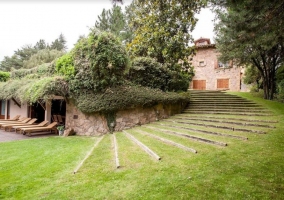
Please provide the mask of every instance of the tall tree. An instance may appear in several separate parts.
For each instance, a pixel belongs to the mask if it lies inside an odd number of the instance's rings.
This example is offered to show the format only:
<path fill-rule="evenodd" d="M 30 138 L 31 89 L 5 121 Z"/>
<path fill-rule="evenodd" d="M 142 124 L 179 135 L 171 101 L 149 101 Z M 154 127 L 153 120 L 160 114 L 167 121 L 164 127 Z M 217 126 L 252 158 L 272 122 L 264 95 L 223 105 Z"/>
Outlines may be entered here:
<path fill-rule="evenodd" d="M 115 35 L 119 36 L 121 32 L 124 29 L 125 25 L 125 19 L 124 15 L 120 6 L 113 6 L 112 10 L 110 10 L 110 15 L 109 19 L 110 31 L 112 33 Z"/>
<path fill-rule="evenodd" d="M 32 68 L 45 63 L 50 63 L 57 58 L 61 57 L 64 53 L 63 51 L 59 51 L 55 49 L 51 49 L 51 50 L 46 48 L 46 49 L 39 50 L 37 53 L 32 55 L 29 59 L 30 60 L 24 60 L 23 63 L 23 68 Z"/>
<path fill-rule="evenodd" d="M 102 13 L 98 17 L 98 19 L 95 24 L 95 28 L 96 28 L 102 31 L 110 32 L 118 37 L 122 41 L 126 40 L 128 36 L 126 33 L 125 27 L 127 26 L 125 16 L 120 6 L 118 6 L 114 5 L 111 10 L 107 10 L 103 9 Z"/>
<path fill-rule="evenodd" d="M 30 45 L 25 45 L 21 48 L 16 50 L 12 56 L 11 57 L 7 56 L 5 56 L 3 60 L 0 64 L 0 70 L 6 71 L 10 71 L 14 69 L 19 69 L 23 67 L 24 67 L 24 63 L 28 63 L 29 59 L 35 54 L 39 51 L 46 49 L 50 50 L 54 49 L 60 51 L 65 51 L 67 47 L 66 46 L 66 42 L 65 38 L 63 34 L 59 34 L 61 35 L 49 46 L 45 41 L 46 40 L 41 39 L 33 46 L 29 44 Z M 35 58 L 34 57 L 32 62 L 29 63 L 37 63 L 33 61 L 36 59 Z M 46 53 L 45 56 L 44 60 L 49 60 L 45 58 L 47 54 Z M 52 55 L 54 54 L 53 52 L 51 57 L 55 57 Z"/>
<path fill-rule="evenodd" d="M 135 0 L 131 3 L 135 6 L 135 10 L 133 14 L 135 17 L 131 23 L 131 27 L 135 29 L 133 41 L 128 46 L 128 50 L 135 56 L 148 56 L 154 58 L 159 62 L 163 64 L 168 63 L 171 69 L 178 70 L 184 69 L 186 71 L 190 68 L 190 64 L 187 58 L 194 52 L 193 48 L 189 46 L 189 42 L 194 40 L 193 39 L 190 33 L 195 27 L 197 20 L 194 16 L 205 4 L 203 1 L 194 1 L 182 0 L 178 1 L 174 0 L 167 0 L 163 1 L 159 0 Z"/>
<path fill-rule="evenodd" d="M 245 66 L 252 65 L 257 68 L 263 80 L 264 98 L 267 99 L 273 99 L 273 95 L 275 91 L 275 76 L 278 69 L 284 61 L 284 2 L 276 0 L 261 0 L 257 1 L 245 0 L 240 1 L 230 0 L 212 0 L 216 6 L 215 9 L 219 21 L 215 27 L 217 48 L 221 53 L 220 59 L 225 60 L 233 60 L 236 64 Z"/>
<path fill-rule="evenodd" d="M 123 4 L 123 0 L 111 0 L 114 5 L 118 5 L 116 4 L 119 3 Z"/>
<path fill-rule="evenodd" d="M 45 41 L 44 39 L 40 39 L 36 44 L 34 47 L 35 49 L 39 51 L 40 50 L 49 48 L 49 46 Z"/>
<path fill-rule="evenodd" d="M 98 16 L 98 20 L 95 23 L 95 27 L 100 30 L 105 31 L 109 31 L 109 11 L 108 11 L 105 9 L 104 8 L 101 14 L 101 15 Z"/>
<path fill-rule="evenodd" d="M 59 51 L 65 51 L 67 49 L 65 36 L 62 34 L 60 34 L 58 38 L 54 41 L 51 43 L 50 48 L 51 49 L 55 49 Z"/>

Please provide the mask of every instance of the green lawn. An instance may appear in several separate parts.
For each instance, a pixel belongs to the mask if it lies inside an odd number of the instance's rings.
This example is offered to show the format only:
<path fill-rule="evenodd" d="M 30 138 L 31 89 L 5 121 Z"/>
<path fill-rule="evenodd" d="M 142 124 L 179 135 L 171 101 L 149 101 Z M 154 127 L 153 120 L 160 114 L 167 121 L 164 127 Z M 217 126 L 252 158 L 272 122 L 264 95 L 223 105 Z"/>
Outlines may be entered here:
<path fill-rule="evenodd" d="M 162 159 L 158 161 L 152 158 L 131 141 L 122 132 L 116 133 L 121 168 L 116 169 L 113 149 L 112 135 L 106 135 L 83 165 L 74 176 L 73 171 L 99 138 L 93 137 L 54 137 L 19 141 L 0 143 L 0 199 L 144 199 L 254 199 L 284 199 L 284 104 L 268 101 L 253 97 L 247 93 L 233 93 L 255 101 L 272 111 L 275 115 L 267 119 L 279 121 L 274 129 L 269 129 L 268 134 L 241 133 L 238 135 L 247 136 L 249 140 L 240 140 L 232 138 L 224 138 L 218 137 L 219 141 L 227 142 L 228 146 L 224 147 L 186 139 L 170 135 L 164 135 L 150 127 L 164 127 L 158 122 L 126 131 L 130 133 L 157 153 Z M 166 138 L 198 150 L 196 154 L 171 146 L 140 133 L 140 130 Z M 217 140 L 217 136 L 208 136 L 208 138 Z M 161 123 L 172 123 L 166 120 Z"/>

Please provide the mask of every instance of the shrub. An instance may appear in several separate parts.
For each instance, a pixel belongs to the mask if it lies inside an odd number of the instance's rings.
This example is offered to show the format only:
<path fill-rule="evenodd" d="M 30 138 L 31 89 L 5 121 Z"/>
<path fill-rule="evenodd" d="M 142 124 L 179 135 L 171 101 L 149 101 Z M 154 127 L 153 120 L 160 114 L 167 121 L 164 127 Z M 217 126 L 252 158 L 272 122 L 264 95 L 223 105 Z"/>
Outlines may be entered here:
<path fill-rule="evenodd" d="M 64 53 L 63 51 L 59 51 L 55 49 L 44 49 L 40 50 L 36 53 L 30 56 L 29 60 L 24 60 L 23 63 L 23 67 L 26 68 L 33 68 L 37 66 L 41 65 L 45 63 L 50 63 L 60 56 L 64 55 Z"/>
<path fill-rule="evenodd" d="M 154 59 L 153 58 L 145 57 L 138 57 L 133 60 L 133 61 L 132 65 L 129 70 L 129 73 L 127 79 L 136 84 L 147 87 L 160 89 L 164 91 L 166 90 L 167 80 L 168 74 L 165 72 L 167 72 L 163 66 Z"/>
<path fill-rule="evenodd" d="M 169 77 L 170 77 L 167 82 L 167 85 L 168 91 L 176 91 L 174 92 L 181 91 L 187 91 L 189 87 L 189 85 L 191 78 L 189 74 L 184 72 L 180 72 L 169 70 L 168 69 Z"/>
<path fill-rule="evenodd" d="M 128 80 L 136 84 L 147 87 L 160 89 L 164 91 L 187 91 L 191 78 L 190 74 L 182 71 L 175 71 L 169 68 L 167 64 L 163 65 L 157 62 L 155 59 L 147 57 L 138 57 L 134 59 L 132 65 L 130 68 L 128 76 Z"/>
<path fill-rule="evenodd" d="M 99 32 L 94 30 L 89 34 L 88 38 L 83 38 L 78 42 L 73 50 L 74 65 L 75 69 L 75 74 L 74 78 L 70 82 L 71 91 L 78 94 L 85 90 L 86 92 L 91 91 L 97 92 L 101 92 L 110 87 L 122 84 L 124 81 L 124 75 L 128 67 L 128 56 L 126 51 L 123 45 L 112 34 L 104 32 Z"/>
<path fill-rule="evenodd" d="M 0 82 L 6 82 L 10 77 L 10 72 L 6 72 L 0 71 Z"/>
<path fill-rule="evenodd" d="M 55 68 L 56 72 L 60 75 L 65 75 L 63 76 L 69 77 L 74 76 L 75 69 L 74 68 L 74 62 L 71 54 L 69 53 L 67 54 L 66 54 L 56 60 Z"/>

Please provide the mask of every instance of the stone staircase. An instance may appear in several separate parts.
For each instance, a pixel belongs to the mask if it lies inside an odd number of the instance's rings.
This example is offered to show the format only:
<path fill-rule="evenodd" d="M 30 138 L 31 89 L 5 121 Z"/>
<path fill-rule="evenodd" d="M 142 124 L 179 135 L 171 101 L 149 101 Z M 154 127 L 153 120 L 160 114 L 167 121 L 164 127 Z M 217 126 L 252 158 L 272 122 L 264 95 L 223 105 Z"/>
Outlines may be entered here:
<path fill-rule="evenodd" d="M 230 145 L 234 145 L 235 142 L 241 142 L 267 133 L 274 128 L 277 123 L 276 117 L 268 110 L 263 106 L 244 98 L 221 91 L 191 91 L 191 100 L 187 109 L 185 109 L 183 113 L 175 115 L 169 118 L 139 127 L 123 131 L 127 137 L 132 140 L 146 152 L 151 156 L 160 161 L 161 157 L 152 150 L 152 139 L 184 150 L 193 153 L 208 151 L 208 149 L 203 145 L 211 145 L 218 148 Z"/>
<path fill-rule="evenodd" d="M 191 93 L 191 101 L 189 107 L 183 113 L 198 114 L 204 114 L 227 115 L 238 115 L 259 116 L 269 116 L 273 114 L 265 109 L 259 105 L 246 99 L 220 91 L 196 91 L 192 90 Z"/>

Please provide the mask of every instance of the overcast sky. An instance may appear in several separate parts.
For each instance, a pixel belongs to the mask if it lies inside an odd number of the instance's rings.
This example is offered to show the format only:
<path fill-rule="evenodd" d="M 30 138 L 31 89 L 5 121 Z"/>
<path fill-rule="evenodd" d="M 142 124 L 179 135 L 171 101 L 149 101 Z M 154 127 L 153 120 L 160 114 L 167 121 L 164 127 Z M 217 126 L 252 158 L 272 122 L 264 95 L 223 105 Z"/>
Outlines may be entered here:
<path fill-rule="evenodd" d="M 48 43 L 50 43 L 56 39 L 62 33 L 65 37 L 67 41 L 68 50 L 72 49 L 80 35 L 87 35 L 89 32 L 89 27 L 93 27 L 98 15 L 100 15 L 103 9 L 109 9 L 113 6 L 110 0 L 0 0 L 0 61 L 2 61 L 5 56 L 12 56 L 15 50 L 19 49 L 26 44 L 36 45 L 34 44 L 41 39 L 43 39 Z M 212 21 L 214 16 L 209 9 L 205 9 L 198 15 L 199 21 L 193 33 L 194 39 L 197 39 L 201 37 L 208 37 L 213 41 L 213 25 Z M 132 0 L 124 0 L 124 5 L 129 5 Z"/>

